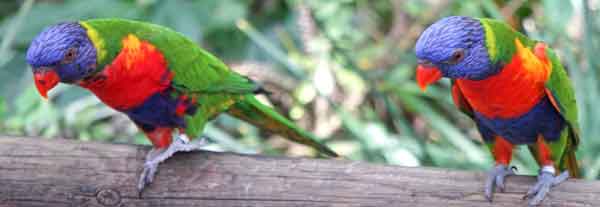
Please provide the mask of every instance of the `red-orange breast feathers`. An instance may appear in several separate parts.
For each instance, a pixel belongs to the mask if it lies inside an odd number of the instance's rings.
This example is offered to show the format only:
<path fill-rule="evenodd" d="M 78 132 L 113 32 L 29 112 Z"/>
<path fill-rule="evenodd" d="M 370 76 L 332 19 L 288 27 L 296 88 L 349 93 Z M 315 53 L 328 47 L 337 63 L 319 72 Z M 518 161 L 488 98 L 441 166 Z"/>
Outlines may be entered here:
<path fill-rule="evenodd" d="M 167 68 L 167 63 L 161 52 L 148 42 L 140 40 L 135 36 L 130 34 L 122 40 L 122 49 L 113 62 L 105 67 L 101 74 L 80 83 L 81 86 L 90 90 L 106 104 L 118 110 L 125 110 L 140 105 L 150 96 L 169 87 L 170 86 L 173 75 Z"/>
<path fill-rule="evenodd" d="M 517 50 L 511 61 L 505 65 L 499 73 L 483 80 L 476 81 L 460 79 L 456 80 L 457 87 L 461 89 L 462 94 L 473 109 L 489 118 L 513 118 L 521 115 L 527 112 L 535 106 L 545 95 L 545 83 L 548 79 L 551 72 L 551 66 L 546 58 L 538 58 L 531 50 L 523 46 L 519 40 L 515 39 L 515 43 Z M 543 52 L 543 45 L 536 49 L 536 53 L 541 52 L 540 56 L 544 57 Z M 455 98 L 460 95 L 453 91 Z M 463 104 L 465 103 L 455 102 L 457 104 Z"/>

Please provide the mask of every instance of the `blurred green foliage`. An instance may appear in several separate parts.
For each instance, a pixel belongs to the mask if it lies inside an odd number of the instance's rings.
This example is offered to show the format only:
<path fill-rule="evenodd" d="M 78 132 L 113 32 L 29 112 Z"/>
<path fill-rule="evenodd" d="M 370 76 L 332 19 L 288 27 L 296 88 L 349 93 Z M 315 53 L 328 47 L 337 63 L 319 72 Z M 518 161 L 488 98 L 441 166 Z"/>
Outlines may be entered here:
<path fill-rule="evenodd" d="M 594 106 L 600 102 L 599 77 L 600 59 L 593 57 L 600 51 L 598 11 L 600 3 L 576 0 L 566 1 L 547 0 L 525 1 L 516 0 L 450 1 L 384 0 L 200 0 L 196 1 L 136 0 L 101 0 L 87 1 L 66 0 L 4 1 L 0 3 L 0 119 L 0 134 L 52 137 L 64 137 L 83 140 L 103 140 L 111 142 L 150 144 L 124 116 L 105 106 L 89 93 L 76 87 L 62 85 L 51 92 L 50 101 L 43 101 L 33 87 L 30 71 L 24 60 L 24 54 L 31 39 L 46 26 L 60 22 L 91 18 L 118 17 L 141 20 L 164 25 L 183 33 L 228 63 L 235 70 L 261 82 L 273 93 L 269 98 L 270 103 L 306 128 L 312 130 L 336 150 L 352 159 L 409 166 L 435 166 L 477 170 L 488 169 L 492 164 L 492 160 L 471 121 L 454 108 L 446 80 L 422 93 L 414 82 L 415 59 L 413 49 L 416 38 L 427 25 L 443 16 L 462 15 L 502 19 L 533 38 L 544 40 L 557 50 L 575 84 L 580 111 L 583 140 L 578 155 L 587 179 L 596 179 L 600 174 L 600 139 L 596 139 L 600 130 L 600 108 Z M 251 126 L 227 116 L 220 116 L 204 131 L 213 143 L 207 148 L 245 153 L 285 153 L 293 155 L 308 155 L 315 153 L 306 148 L 260 132 Z M 522 173 L 534 174 L 538 166 L 525 148 L 520 147 L 513 161 Z"/>

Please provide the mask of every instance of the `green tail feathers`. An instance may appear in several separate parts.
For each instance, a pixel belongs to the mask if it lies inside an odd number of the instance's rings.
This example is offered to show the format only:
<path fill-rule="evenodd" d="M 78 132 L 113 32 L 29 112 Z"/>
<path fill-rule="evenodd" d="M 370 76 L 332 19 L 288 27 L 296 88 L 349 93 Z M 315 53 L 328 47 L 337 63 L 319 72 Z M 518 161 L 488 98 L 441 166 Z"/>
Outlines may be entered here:
<path fill-rule="evenodd" d="M 300 128 L 290 121 L 278 113 L 273 109 L 261 103 L 252 95 L 246 95 L 229 108 L 228 113 L 236 117 L 252 124 L 262 129 L 265 129 L 272 133 L 275 133 L 283 136 L 295 142 L 310 146 L 316 149 L 322 154 L 333 157 L 338 157 L 338 154 L 323 144 L 319 142 L 317 137 L 311 133 Z"/>
<path fill-rule="evenodd" d="M 580 178 L 581 176 L 575 152 L 578 145 L 578 134 L 574 131 L 570 131 L 569 136 L 567 142 L 567 147 L 564 153 L 561 164 L 560 168 L 561 170 L 566 168 L 569 172 L 570 176 L 574 178 Z"/>
<path fill-rule="evenodd" d="M 570 170 L 569 171 L 570 176 L 574 178 L 580 178 L 581 176 L 574 150 L 568 150 L 565 155 L 564 161 L 566 169 Z"/>

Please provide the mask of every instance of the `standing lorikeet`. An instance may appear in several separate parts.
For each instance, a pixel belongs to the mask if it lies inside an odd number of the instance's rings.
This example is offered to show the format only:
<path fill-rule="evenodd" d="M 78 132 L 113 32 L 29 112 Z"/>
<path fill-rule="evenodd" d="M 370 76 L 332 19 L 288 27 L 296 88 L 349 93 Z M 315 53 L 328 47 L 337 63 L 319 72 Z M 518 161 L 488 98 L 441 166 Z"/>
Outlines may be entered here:
<path fill-rule="evenodd" d="M 504 177 L 515 173 L 509 165 L 512 155 L 513 145 L 526 144 L 541 167 L 537 183 L 527 192 L 526 197 L 531 198 L 530 205 L 537 205 L 541 202 L 551 187 L 567 179 L 570 175 L 578 178 L 578 168 L 575 153 L 579 140 L 578 112 L 572 85 L 555 52 L 544 43 L 530 39 L 501 21 L 454 16 L 439 20 L 425 30 L 417 41 L 415 49 L 418 60 L 417 77 L 418 84 L 424 91 L 428 84 L 435 82 L 443 76 L 452 79 L 452 95 L 456 106 L 474 120 L 484 140 L 496 161 L 496 165 L 489 173 L 485 187 L 485 197 L 491 201 L 494 186 L 504 190 Z"/>
<path fill-rule="evenodd" d="M 291 140 L 316 148 L 319 152 L 329 156 L 338 156 L 335 152 L 319 142 L 314 135 L 298 127 L 268 106 L 261 104 L 253 95 L 263 89 L 247 78 L 230 70 L 224 63 L 181 34 L 159 25 L 120 19 L 94 19 L 92 20 L 57 24 L 42 31 L 32 42 L 27 52 L 27 62 L 32 66 L 36 86 L 42 96 L 47 98 L 47 91 L 51 89 L 59 82 L 78 85 L 91 91 L 103 102 L 114 109 L 126 114 L 150 140 L 154 147 L 148 154 L 138 185 L 138 191 L 142 191 L 145 185 L 151 183 L 159 163 L 167 159 L 177 151 L 188 151 L 198 149 L 202 144 L 202 139 L 190 140 L 201 135 L 206 122 L 222 112 L 226 112 L 234 116 L 274 133 L 280 134 Z M 173 141 L 172 137 L 175 131 L 177 135 Z"/>

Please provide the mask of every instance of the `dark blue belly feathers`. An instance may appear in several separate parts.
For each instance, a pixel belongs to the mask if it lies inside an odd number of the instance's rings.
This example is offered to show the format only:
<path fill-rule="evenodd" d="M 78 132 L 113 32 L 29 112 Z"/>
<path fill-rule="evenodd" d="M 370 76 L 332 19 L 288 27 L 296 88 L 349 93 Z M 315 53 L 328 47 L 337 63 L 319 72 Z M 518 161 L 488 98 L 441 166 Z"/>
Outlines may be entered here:
<path fill-rule="evenodd" d="M 196 110 L 195 102 L 183 95 L 173 95 L 173 89 L 169 88 L 161 92 L 158 92 L 149 97 L 139 106 L 123 111 L 133 121 L 141 128 L 145 131 L 152 131 L 155 127 L 185 128 L 186 124 L 184 118 L 184 114 L 194 114 Z"/>
<path fill-rule="evenodd" d="M 535 143 L 537 138 L 541 133 L 546 141 L 554 141 L 559 139 L 561 132 L 565 126 L 565 122 L 563 118 L 553 106 L 548 98 L 549 97 L 544 97 L 528 112 L 518 117 L 508 119 L 490 118 L 486 117 L 480 113 L 475 112 L 475 117 L 477 120 L 479 130 L 485 141 L 492 141 L 495 135 L 501 136 L 513 144 L 528 144 Z"/>

